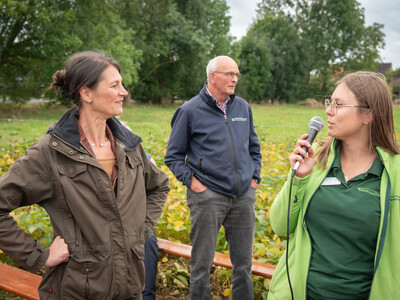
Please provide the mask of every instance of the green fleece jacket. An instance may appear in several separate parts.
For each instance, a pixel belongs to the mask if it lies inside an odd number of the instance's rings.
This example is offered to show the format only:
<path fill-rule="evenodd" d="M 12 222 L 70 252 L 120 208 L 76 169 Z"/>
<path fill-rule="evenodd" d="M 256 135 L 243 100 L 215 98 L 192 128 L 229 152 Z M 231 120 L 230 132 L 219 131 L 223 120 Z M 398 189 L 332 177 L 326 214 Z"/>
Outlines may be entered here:
<path fill-rule="evenodd" d="M 400 299 L 400 290 L 397 286 L 400 282 L 400 161 L 400 155 L 391 155 L 378 147 L 377 151 L 384 164 L 384 170 L 381 178 L 380 199 L 381 216 L 378 237 L 376 247 L 373 280 L 369 300 Z M 295 300 L 306 299 L 306 286 L 312 246 L 305 219 L 306 212 L 310 200 L 326 176 L 335 158 L 334 143 L 332 143 L 330 155 L 325 170 L 314 164 L 314 172 L 302 179 L 295 176 L 293 180 L 289 229 L 291 235 L 289 243 L 289 272 Z M 274 201 L 270 213 L 270 222 L 275 233 L 282 236 L 286 236 L 289 192 L 289 179 Z M 268 300 L 279 300 L 292 299 L 286 273 L 286 250 L 273 274 Z"/>

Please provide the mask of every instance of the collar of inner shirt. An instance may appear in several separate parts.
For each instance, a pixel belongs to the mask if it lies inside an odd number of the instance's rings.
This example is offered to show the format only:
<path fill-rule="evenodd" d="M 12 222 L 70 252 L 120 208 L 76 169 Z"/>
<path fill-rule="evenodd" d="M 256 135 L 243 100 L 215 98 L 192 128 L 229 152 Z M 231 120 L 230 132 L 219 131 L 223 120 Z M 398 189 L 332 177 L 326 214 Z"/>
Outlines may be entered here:
<path fill-rule="evenodd" d="M 211 96 L 215 103 L 218 108 L 220 108 L 223 113 L 226 114 L 226 109 L 228 104 L 230 100 L 230 99 L 229 95 L 228 98 L 224 101 L 222 105 L 221 104 L 211 93 L 208 89 L 207 87 L 206 90 L 207 94 Z"/>

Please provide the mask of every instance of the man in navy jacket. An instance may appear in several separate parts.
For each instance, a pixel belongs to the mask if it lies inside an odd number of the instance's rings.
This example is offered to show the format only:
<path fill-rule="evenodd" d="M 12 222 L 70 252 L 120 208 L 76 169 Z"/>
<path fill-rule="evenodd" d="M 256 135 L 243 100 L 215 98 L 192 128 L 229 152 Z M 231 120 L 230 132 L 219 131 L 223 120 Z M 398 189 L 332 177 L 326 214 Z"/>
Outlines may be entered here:
<path fill-rule="evenodd" d="M 210 271 L 212 267 L 218 232 L 223 224 L 233 267 L 233 299 L 253 299 L 253 288 L 251 274 L 255 222 L 254 205 L 256 197 L 255 193 L 260 181 L 261 158 L 259 141 L 254 129 L 252 112 L 248 103 L 242 98 L 235 96 L 234 91 L 240 75 L 238 67 L 234 60 L 226 56 L 218 56 L 211 60 L 207 66 L 207 81 L 200 93 L 177 109 L 171 121 L 172 129 L 165 158 L 165 162 L 180 182 L 187 186 L 187 198 L 191 219 L 191 230 L 190 237 L 192 242 L 190 292 L 191 299 L 211 299 L 210 284 Z"/>

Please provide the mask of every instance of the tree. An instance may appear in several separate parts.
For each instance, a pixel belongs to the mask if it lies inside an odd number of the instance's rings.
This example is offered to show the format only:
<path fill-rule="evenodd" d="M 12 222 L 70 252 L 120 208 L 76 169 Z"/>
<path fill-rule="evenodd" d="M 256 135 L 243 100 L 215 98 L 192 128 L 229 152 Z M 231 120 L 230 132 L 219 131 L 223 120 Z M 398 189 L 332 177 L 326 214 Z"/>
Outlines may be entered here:
<path fill-rule="evenodd" d="M 197 29 L 201 30 L 208 38 L 211 45 L 208 56 L 212 58 L 219 55 L 230 55 L 230 48 L 233 38 L 230 34 L 230 21 L 231 17 L 227 14 L 228 10 L 228 7 L 225 0 L 175 0 L 179 11 L 184 15 L 187 20 L 191 20 Z"/>
<path fill-rule="evenodd" d="M 185 19 L 177 10 L 176 5 L 173 1 L 142 0 L 128 1 L 123 0 L 121 7 L 121 15 L 128 27 L 135 32 L 134 36 L 135 46 L 139 48 L 143 54 L 140 61 L 139 80 L 131 90 L 133 98 L 143 102 L 152 101 L 158 103 L 182 94 L 182 80 L 185 78 L 193 79 L 192 67 L 199 61 L 204 61 L 204 54 L 209 44 L 201 31 L 197 30 L 193 24 Z"/>
<path fill-rule="evenodd" d="M 123 72 L 123 77 L 126 84 L 131 84 L 137 80 L 137 59 L 140 54 L 135 48 L 132 43 L 133 34 L 131 30 L 127 30 L 110 2 L 105 0 L 88 1 L 80 0 L 24 0 L 18 1 L 6 0 L 2 3 L 0 15 L 0 83 L 2 87 L 0 92 L 3 99 L 7 98 L 14 101 L 25 101 L 32 97 L 39 97 L 43 92 L 43 87 L 48 86 L 51 80 L 51 75 L 62 66 L 67 57 L 76 51 L 89 50 L 103 50 L 120 61 Z"/>
<path fill-rule="evenodd" d="M 224 0 L 208 0 L 204 1 L 194 0 L 169 0 L 165 1 L 147 0 L 136 0 L 132 1 L 120 0 L 121 6 L 121 15 L 128 27 L 135 32 L 135 44 L 143 53 L 139 74 L 140 80 L 132 90 L 132 94 L 135 99 L 145 102 L 149 100 L 158 103 L 176 98 L 188 99 L 197 93 L 204 83 L 206 79 L 205 67 L 209 59 L 218 53 L 228 54 L 230 44 L 229 29 L 229 19 L 226 15 L 227 6 Z"/>
<path fill-rule="evenodd" d="M 306 39 L 310 41 L 311 49 L 309 55 L 312 60 L 313 68 L 312 75 L 314 73 L 320 87 L 319 95 L 324 95 L 328 93 L 332 82 L 332 76 L 345 71 L 353 71 L 360 68 L 369 69 L 375 69 L 376 64 L 379 60 L 379 49 L 384 47 L 384 35 L 381 31 L 382 25 L 376 24 L 369 26 L 365 26 L 364 14 L 364 10 L 356 0 L 263 0 L 259 6 L 260 11 L 266 13 L 283 13 L 291 19 L 298 30 L 298 34 L 302 39 Z"/>
<path fill-rule="evenodd" d="M 289 17 L 281 12 L 275 15 L 271 13 L 261 13 L 249 29 L 247 35 L 259 45 L 263 44 L 263 47 L 270 51 L 263 51 L 270 54 L 272 63 L 261 63 L 251 68 L 247 71 L 251 73 L 258 72 L 259 74 L 266 73 L 269 68 L 270 76 L 263 75 L 260 79 L 255 81 L 265 90 L 261 99 L 266 99 L 292 101 L 297 100 L 302 97 L 301 93 L 301 88 L 307 83 L 310 70 L 310 61 L 308 57 L 309 47 L 306 39 L 301 39 L 294 25 Z M 243 53 L 241 55 L 246 60 L 250 59 L 245 51 L 247 47 L 245 42 L 242 48 Z M 253 86 L 254 79 L 250 82 Z M 260 99 L 260 94 L 256 98 Z"/>
<path fill-rule="evenodd" d="M 230 17 L 226 15 L 227 7 L 225 0 L 167 0 L 163 1 L 149 0 L 67 0 L 3 0 L 0 10 L 0 93 L 4 99 L 23 101 L 32 97 L 39 97 L 43 91 L 39 86 L 47 86 L 55 70 L 61 68 L 67 57 L 75 52 L 83 50 L 103 50 L 118 60 L 121 64 L 124 83 L 137 100 L 158 102 L 176 97 L 188 98 L 196 94 L 206 80 L 205 65 L 214 55 L 229 54 L 232 37 L 229 36 Z"/>
<path fill-rule="evenodd" d="M 273 59 L 267 39 L 260 39 L 252 34 L 248 34 L 240 40 L 241 50 L 239 57 L 240 65 L 240 71 L 243 75 L 241 79 L 239 80 L 237 88 L 237 93 L 244 97 L 248 100 L 258 102 L 264 99 L 267 99 L 267 86 L 272 80 L 272 76 L 271 72 L 273 67 Z"/>
<path fill-rule="evenodd" d="M 195 28 L 202 33 L 207 44 L 207 47 L 203 54 L 203 60 L 198 60 L 195 64 L 189 63 L 193 60 L 188 55 L 188 62 L 191 68 L 192 73 L 190 77 L 184 76 L 182 84 L 184 93 L 181 95 L 187 98 L 197 94 L 199 90 L 206 80 L 206 65 L 211 58 L 220 55 L 232 55 L 231 46 L 233 39 L 230 35 L 230 21 L 231 17 L 227 15 L 228 7 L 225 0 L 176 0 L 179 10 L 184 15 L 186 20 L 190 20 L 194 24 Z M 184 87 L 190 87 L 189 89 Z"/>
<path fill-rule="evenodd" d="M 391 91 L 392 96 L 393 100 L 398 99 L 400 99 L 400 68 L 398 68 L 396 69 L 385 73 L 385 77 L 386 81 L 388 84 Z"/>

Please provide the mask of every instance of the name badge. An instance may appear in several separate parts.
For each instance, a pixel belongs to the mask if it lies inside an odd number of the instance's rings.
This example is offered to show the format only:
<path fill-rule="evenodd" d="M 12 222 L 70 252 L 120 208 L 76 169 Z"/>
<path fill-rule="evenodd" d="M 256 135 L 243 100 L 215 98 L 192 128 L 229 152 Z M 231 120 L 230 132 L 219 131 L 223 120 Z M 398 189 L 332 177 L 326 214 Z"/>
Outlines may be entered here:
<path fill-rule="evenodd" d="M 341 185 L 341 184 L 340 180 L 335 177 L 327 177 L 322 183 L 321 185 L 324 186 Z"/>

